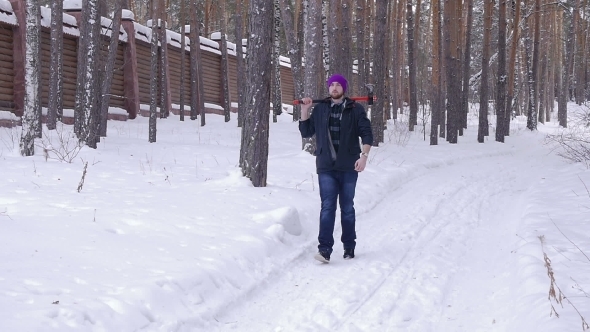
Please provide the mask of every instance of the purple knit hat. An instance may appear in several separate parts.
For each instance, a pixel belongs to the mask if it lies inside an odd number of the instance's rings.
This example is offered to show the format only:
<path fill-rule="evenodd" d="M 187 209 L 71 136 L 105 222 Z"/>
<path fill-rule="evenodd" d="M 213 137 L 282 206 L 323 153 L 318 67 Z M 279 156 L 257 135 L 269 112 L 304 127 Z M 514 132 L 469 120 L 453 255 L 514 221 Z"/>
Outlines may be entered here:
<path fill-rule="evenodd" d="M 339 74 L 334 74 L 328 78 L 327 83 L 328 88 L 333 82 L 337 82 L 342 86 L 344 94 L 346 92 L 347 88 L 347 83 L 348 83 L 345 77 Z"/>

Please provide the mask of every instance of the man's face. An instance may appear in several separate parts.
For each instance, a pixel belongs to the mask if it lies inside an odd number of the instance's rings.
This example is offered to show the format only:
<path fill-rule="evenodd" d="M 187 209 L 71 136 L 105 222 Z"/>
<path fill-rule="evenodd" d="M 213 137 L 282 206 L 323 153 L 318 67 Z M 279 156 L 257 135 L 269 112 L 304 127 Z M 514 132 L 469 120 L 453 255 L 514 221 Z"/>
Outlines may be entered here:
<path fill-rule="evenodd" d="M 328 87 L 329 93 L 331 98 L 337 100 L 342 98 L 344 94 L 343 89 L 343 88 L 339 82 L 332 82 L 332 84 Z"/>

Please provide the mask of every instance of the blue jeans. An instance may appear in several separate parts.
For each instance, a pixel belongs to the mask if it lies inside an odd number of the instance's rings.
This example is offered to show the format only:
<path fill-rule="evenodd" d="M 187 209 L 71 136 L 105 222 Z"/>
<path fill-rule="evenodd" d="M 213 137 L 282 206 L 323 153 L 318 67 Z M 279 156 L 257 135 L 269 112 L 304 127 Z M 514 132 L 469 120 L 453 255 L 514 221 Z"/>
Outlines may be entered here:
<path fill-rule="evenodd" d="M 321 251 L 327 251 L 331 254 L 334 243 L 333 233 L 334 231 L 336 212 L 336 207 L 337 200 L 339 200 L 341 215 L 342 236 L 341 240 L 345 249 L 354 249 L 356 244 L 355 217 L 354 200 L 358 171 L 334 171 L 322 172 L 318 174 L 318 179 L 320 191 L 321 203 L 319 234 L 318 239 L 319 243 L 318 248 Z"/>

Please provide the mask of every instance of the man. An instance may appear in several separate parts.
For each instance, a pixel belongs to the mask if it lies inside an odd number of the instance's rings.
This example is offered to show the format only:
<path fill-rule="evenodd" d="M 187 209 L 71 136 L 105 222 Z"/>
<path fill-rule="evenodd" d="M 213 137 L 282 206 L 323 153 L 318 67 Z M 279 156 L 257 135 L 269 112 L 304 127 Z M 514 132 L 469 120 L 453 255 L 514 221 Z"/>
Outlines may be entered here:
<path fill-rule="evenodd" d="M 309 138 L 316 134 L 316 164 L 320 191 L 321 203 L 318 252 L 314 258 L 322 262 L 328 263 L 333 250 L 334 240 L 333 234 L 335 222 L 337 199 L 340 203 L 342 234 L 341 240 L 344 248 L 344 259 L 353 259 L 356 242 L 354 198 L 358 173 L 365 169 L 373 139 L 370 122 L 362 105 L 344 96 L 346 92 L 348 83 L 345 77 L 335 73 L 327 81 L 328 90 L 330 96 L 315 106 L 310 116 L 310 108 L 313 100 L 308 97 L 302 99 L 301 114 L 299 129 L 303 138 Z M 359 141 L 359 136 L 362 141 L 362 150 Z"/>

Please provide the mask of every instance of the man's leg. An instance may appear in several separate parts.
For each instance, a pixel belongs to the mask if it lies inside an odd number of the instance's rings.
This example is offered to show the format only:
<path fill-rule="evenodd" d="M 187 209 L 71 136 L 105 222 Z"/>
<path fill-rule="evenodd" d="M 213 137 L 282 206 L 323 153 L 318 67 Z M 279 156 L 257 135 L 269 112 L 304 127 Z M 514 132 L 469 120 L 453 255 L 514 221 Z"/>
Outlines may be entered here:
<path fill-rule="evenodd" d="M 321 251 L 327 251 L 331 254 L 334 241 L 333 234 L 335 222 L 336 207 L 339 188 L 339 184 L 334 172 L 323 172 L 318 174 L 318 180 L 320 192 L 321 202 L 320 220 L 318 241 L 319 241 L 318 249 Z"/>
<path fill-rule="evenodd" d="M 339 199 L 341 214 L 342 235 L 341 239 L 344 249 L 354 249 L 356 245 L 355 216 L 354 201 L 356 185 L 358 177 L 358 172 L 354 171 L 340 172 L 341 178 L 339 192 Z"/>

